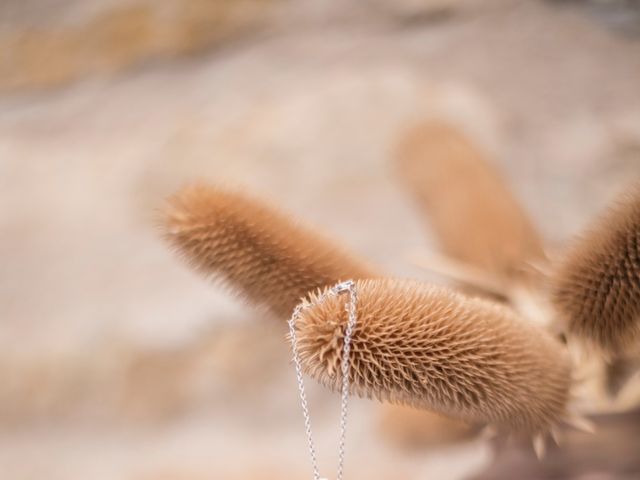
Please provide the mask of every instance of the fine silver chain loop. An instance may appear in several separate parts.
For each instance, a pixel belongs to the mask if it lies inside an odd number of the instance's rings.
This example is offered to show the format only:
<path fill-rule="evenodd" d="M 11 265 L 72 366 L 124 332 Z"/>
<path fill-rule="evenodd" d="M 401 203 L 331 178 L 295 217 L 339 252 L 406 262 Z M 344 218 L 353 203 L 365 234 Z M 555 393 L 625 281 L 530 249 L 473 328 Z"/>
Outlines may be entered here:
<path fill-rule="evenodd" d="M 357 293 L 354 281 L 349 280 L 338 284 L 333 287 L 326 293 L 320 296 L 316 302 L 312 304 L 305 300 L 296 307 L 288 323 L 300 400 L 303 414 L 306 434 L 313 472 L 313 480 L 323 480 L 320 476 L 314 444 L 310 418 L 297 342 L 295 324 L 303 310 L 322 303 L 328 298 L 348 292 L 350 297 L 345 306 L 348 318 L 343 341 L 343 350 L 341 366 L 342 381 L 341 390 L 340 425 L 338 448 L 338 466 L 336 480 L 342 480 L 344 468 L 345 448 L 349 388 L 350 366 L 349 356 L 351 348 L 352 338 L 357 320 Z"/>

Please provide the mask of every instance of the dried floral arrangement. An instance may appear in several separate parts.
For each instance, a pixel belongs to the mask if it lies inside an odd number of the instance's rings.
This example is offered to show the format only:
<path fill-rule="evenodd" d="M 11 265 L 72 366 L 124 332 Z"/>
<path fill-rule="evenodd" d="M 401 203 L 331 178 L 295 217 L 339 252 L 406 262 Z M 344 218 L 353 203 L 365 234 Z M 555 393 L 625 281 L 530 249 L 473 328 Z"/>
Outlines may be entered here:
<path fill-rule="evenodd" d="M 395 167 L 401 182 L 416 202 L 441 246 L 442 254 L 416 257 L 417 264 L 450 278 L 450 286 L 433 285 L 415 280 L 391 278 L 385 272 L 341 248 L 340 244 L 262 200 L 239 192 L 206 185 L 189 186 L 173 196 L 164 212 L 163 227 L 167 240 L 193 268 L 219 280 L 253 305 L 266 307 L 272 314 L 285 320 L 303 298 L 313 299 L 341 280 L 355 279 L 359 293 L 359 320 L 352 341 L 350 377 L 353 394 L 398 405 L 387 413 L 401 424 L 404 414 L 415 429 L 415 408 L 455 418 L 475 427 L 487 425 L 494 431 L 532 438 L 537 453 L 542 453 L 547 437 L 559 438 L 562 424 L 588 430 L 589 424 L 582 416 L 575 387 L 585 351 L 605 365 L 605 384 L 615 394 L 635 370 L 640 353 L 640 187 L 634 186 L 561 255 L 550 259 L 543 241 L 525 212 L 484 153 L 455 128 L 438 121 L 426 121 L 405 133 L 396 150 Z M 344 326 L 347 320 L 342 297 L 335 297 L 304 312 L 296 329 L 304 371 L 328 387 L 339 390 Z"/>

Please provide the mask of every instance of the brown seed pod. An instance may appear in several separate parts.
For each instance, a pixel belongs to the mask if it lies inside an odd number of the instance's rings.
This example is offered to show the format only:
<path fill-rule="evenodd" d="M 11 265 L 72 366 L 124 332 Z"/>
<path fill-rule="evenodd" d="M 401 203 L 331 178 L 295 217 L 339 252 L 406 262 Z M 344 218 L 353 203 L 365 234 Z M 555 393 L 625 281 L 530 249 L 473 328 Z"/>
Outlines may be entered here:
<path fill-rule="evenodd" d="M 254 200 L 243 194 L 203 185 L 187 187 L 171 198 L 164 219 L 165 236 L 196 269 L 208 275 L 218 277 L 253 303 L 266 306 L 278 316 L 288 317 L 298 302 L 312 290 L 344 280 L 368 278 L 377 276 L 373 268 L 349 254 L 314 230 L 299 224 L 288 216 L 269 206 L 263 201 Z"/>
<path fill-rule="evenodd" d="M 402 137 L 396 150 L 396 164 L 398 175 L 419 206 L 445 254 L 503 280 L 521 277 L 526 263 L 545 259 L 543 243 L 528 216 L 484 153 L 457 129 L 444 123 L 433 120 L 424 122 L 408 130 Z"/>
<path fill-rule="evenodd" d="M 357 395 L 416 406 L 465 420 L 491 423 L 502 428 L 534 434 L 545 433 L 565 417 L 571 381 L 570 361 L 560 344 L 542 330 L 519 320 L 510 309 L 481 299 L 468 298 L 443 288 L 408 280 L 381 279 L 358 281 L 357 325 L 353 337 L 350 357 L 352 390 Z M 339 389 L 341 384 L 340 373 L 344 327 L 346 323 L 345 303 L 347 295 L 327 299 L 321 304 L 305 310 L 298 321 L 298 346 L 302 365 L 307 372 L 330 388 Z M 317 301 L 315 293 L 310 301 Z"/>
<path fill-rule="evenodd" d="M 567 324 L 569 332 L 600 348 L 606 356 L 617 357 L 640 349 L 640 183 L 636 183 L 601 217 L 597 220 L 569 251 L 566 257 L 555 273 L 553 280 L 553 299 L 558 311 Z"/>

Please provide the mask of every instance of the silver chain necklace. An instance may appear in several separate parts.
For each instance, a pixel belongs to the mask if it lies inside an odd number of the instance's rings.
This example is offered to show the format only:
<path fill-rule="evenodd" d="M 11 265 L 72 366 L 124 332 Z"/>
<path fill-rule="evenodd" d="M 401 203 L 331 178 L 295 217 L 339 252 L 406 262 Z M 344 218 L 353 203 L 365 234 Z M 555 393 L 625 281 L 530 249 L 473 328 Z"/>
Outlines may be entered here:
<path fill-rule="evenodd" d="M 301 364 L 298 349 L 295 324 L 303 310 L 322 303 L 328 298 L 337 296 L 348 291 L 350 298 L 345 307 L 348 315 L 348 320 L 344 336 L 343 351 L 341 366 L 342 381 L 341 398 L 340 428 L 338 450 L 338 464 L 336 480 L 342 480 L 344 465 L 347 416 L 347 408 L 348 404 L 350 367 L 349 357 L 353 332 L 357 321 L 356 309 L 357 299 L 356 287 L 354 281 L 350 280 L 336 285 L 318 298 L 313 304 L 305 300 L 296 307 L 288 323 L 292 348 L 297 381 L 309 451 L 313 470 L 313 480 L 327 480 L 320 477 L 313 439 L 310 417 L 304 384 Z"/>

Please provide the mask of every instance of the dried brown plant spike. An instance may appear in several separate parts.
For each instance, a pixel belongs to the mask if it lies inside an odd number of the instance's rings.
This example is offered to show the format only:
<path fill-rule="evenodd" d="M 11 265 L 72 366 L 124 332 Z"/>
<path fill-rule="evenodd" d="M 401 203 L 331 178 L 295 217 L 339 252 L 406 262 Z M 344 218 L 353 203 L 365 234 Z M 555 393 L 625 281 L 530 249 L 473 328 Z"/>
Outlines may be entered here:
<path fill-rule="evenodd" d="M 569 358 L 559 343 L 544 331 L 522 321 L 508 308 L 480 299 L 469 298 L 440 287 L 408 280 L 381 279 L 358 281 L 358 321 L 352 341 L 351 359 L 352 389 L 355 394 L 423 408 L 468 421 L 494 424 L 501 429 L 545 434 L 567 416 L 567 405 L 570 395 L 571 371 Z M 303 367 L 311 375 L 327 386 L 336 389 L 340 386 L 340 361 L 345 320 L 345 297 L 334 297 L 304 312 L 298 322 L 298 346 Z"/>
<path fill-rule="evenodd" d="M 204 185 L 186 187 L 170 199 L 164 218 L 165 235 L 171 244 L 198 270 L 208 275 L 218 277 L 254 304 L 265 305 L 278 316 L 288 318 L 297 303 L 312 290 L 344 280 L 368 278 L 377 276 L 373 268 L 346 252 L 314 230 L 300 224 L 261 200 L 255 200 L 244 194 Z"/>
<path fill-rule="evenodd" d="M 396 165 L 399 176 L 420 207 L 446 255 L 475 267 L 498 278 L 509 280 L 521 276 L 526 263 L 544 258 L 543 244 L 528 216 L 484 153 L 457 129 L 441 121 L 429 120 L 409 129 L 402 137 L 396 151 Z"/>
<path fill-rule="evenodd" d="M 616 204 L 597 220 L 570 250 L 565 259 L 554 274 L 553 283 L 553 298 L 557 309 L 567 325 L 570 333 L 599 348 L 609 358 L 618 358 L 640 350 L 640 183 L 636 183 L 620 197 Z"/>

